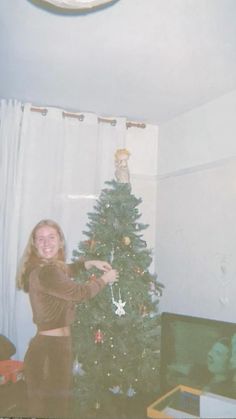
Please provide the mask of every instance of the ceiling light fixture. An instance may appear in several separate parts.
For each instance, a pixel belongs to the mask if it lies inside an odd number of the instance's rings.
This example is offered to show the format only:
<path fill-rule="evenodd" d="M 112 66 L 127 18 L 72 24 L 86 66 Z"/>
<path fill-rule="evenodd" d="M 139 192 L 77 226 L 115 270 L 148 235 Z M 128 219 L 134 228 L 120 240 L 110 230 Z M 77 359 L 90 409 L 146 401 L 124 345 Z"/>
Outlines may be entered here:
<path fill-rule="evenodd" d="M 65 9 L 78 10 L 84 10 L 105 5 L 107 5 L 110 3 L 114 2 L 114 0 L 44 0 L 44 2 L 48 3 L 54 6 Z"/>

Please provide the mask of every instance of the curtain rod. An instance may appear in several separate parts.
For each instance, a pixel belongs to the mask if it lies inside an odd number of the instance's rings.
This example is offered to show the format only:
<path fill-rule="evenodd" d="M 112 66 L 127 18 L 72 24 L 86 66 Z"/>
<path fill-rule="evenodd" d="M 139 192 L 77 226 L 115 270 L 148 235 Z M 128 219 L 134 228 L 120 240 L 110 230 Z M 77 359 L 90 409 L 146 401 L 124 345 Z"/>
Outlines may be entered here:
<path fill-rule="evenodd" d="M 82 113 L 74 112 L 62 111 L 62 114 L 63 118 L 68 117 L 70 117 L 78 119 L 79 121 L 83 121 L 85 117 L 86 116 Z M 128 121 L 126 123 L 126 127 L 127 129 L 133 127 L 141 128 L 142 129 L 146 128 L 146 123 Z M 116 118 L 112 118 L 98 117 L 98 122 L 101 123 L 109 123 L 113 126 L 115 126 L 117 122 Z M 38 112 L 45 116 L 48 112 L 48 109 L 45 107 L 33 106 L 29 109 L 33 112 Z M 24 105 L 23 104 L 22 107 L 22 111 L 24 107 Z"/>

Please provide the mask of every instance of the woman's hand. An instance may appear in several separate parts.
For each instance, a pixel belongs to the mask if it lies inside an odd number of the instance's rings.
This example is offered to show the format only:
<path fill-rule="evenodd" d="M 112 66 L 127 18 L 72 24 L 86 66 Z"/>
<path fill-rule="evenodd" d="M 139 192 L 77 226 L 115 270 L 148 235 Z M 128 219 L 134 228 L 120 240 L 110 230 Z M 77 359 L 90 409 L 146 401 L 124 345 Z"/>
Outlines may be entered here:
<path fill-rule="evenodd" d="M 119 277 L 118 271 L 114 269 L 112 269 L 104 273 L 101 277 L 106 284 L 112 284 L 117 281 L 118 281 Z"/>
<path fill-rule="evenodd" d="M 93 267 L 95 267 L 100 270 L 104 272 L 107 272 L 111 270 L 112 268 L 112 267 L 108 262 L 99 260 L 88 260 L 90 261 L 85 261 L 84 266 L 85 264 L 85 269 L 88 270 L 92 268 Z"/>

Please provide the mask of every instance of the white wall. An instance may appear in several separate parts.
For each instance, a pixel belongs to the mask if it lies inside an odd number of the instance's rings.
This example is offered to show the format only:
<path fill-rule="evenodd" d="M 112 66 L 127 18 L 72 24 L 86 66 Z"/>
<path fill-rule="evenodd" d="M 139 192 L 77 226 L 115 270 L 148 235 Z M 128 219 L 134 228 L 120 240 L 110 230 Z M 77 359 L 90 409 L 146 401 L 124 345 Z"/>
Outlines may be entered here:
<path fill-rule="evenodd" d="M 182 115 L 160 126 L 159 134 L 158 169 L 157 234 L 157 265 L 160 279 L 166 287 L 161 304 L 161 310 L 235 322 L 236 316 L 235 296 L 236 292 L 236 135 L 236 90 L 229 94 Z"/>
<path fill-rule="evenodd" d="M 153 263 L 150 268 L 153 273 L 156 264 L 155 260 L 156 254 L 155 250 L 156 240 L 156 225 L 157 185 L 157 177 L 158 145 L 158 127 L 155 125 L 146 124 L 146 128 L 133 128 L 127 131 L 127 141 L 126 145 L 131 153 L 129 162 L 129 166 L 131 177 L 132 192 L 137 198 L 141 198 L 142 202 L 138 208 L 141 215 L 140 222 L 150 225 L 147 229 L 143 231 L 143 237 L 147 243 L 147 247 L 153 249 Z"/>

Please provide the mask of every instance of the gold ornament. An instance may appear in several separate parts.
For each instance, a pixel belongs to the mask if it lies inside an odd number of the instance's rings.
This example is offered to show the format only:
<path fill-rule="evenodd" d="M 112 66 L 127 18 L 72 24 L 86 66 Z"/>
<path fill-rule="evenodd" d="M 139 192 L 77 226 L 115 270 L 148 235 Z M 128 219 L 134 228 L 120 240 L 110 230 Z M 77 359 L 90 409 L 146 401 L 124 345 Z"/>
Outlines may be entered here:
<path fill-rule="evenodd" d="M 128 236 L 124 236 L 122 239 L 122 243 L 127 246 L 130 245 L 131 241 L 131 240 Z"/>

